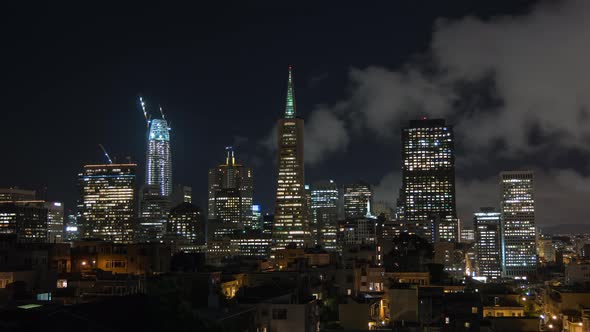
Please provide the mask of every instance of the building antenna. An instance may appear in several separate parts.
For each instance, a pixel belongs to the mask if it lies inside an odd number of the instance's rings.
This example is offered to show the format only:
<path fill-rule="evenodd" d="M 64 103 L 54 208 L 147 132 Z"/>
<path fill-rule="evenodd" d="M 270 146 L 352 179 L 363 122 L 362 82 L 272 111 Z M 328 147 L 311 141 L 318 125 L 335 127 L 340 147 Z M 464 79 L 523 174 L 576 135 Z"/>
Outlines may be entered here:
<path fill-rule="evenodd" d="M 162 106 L 160 105 L 159 104 L 159 109 L 163 120 L 165 120 L 165 117 Z"/>
<path fill-rule="evenodd" d="M 109 164 L 113 164 L 113 162 L 110 157 L 106 150 L 102 144 L 98 144 L 101 149 L 104 153 L 104 154 L 106 157 L 109 163 Z"/>

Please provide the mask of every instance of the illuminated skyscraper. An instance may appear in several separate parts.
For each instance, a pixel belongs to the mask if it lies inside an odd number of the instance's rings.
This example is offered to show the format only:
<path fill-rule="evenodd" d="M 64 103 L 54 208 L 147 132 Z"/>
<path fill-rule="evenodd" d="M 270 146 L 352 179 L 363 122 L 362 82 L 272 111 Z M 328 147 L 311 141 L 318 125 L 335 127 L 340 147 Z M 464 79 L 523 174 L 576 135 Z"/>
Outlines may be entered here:
<path fill-rule="evenodd" d="M 493 208 L 481 208 L 479 212 L 474 213 L 474 228 L 476 255 L 476 261 L 477 275 L 486 277 L 493 280 L 501 277 L 502 270 L 501 239 L 501 227 L 500 216 L 502 215 Z"/>
<path fill-rule="evenodd" d="M 502 192 L 501 208 L 502 230 L 502 244 L 503 270 L 504 276 L 509 277 L 521 278 L 535 273 L 537 268 L 536 243 L 536 234 L 534 218 L 534 203 L 533 172 L 529 171 L 513 171 L 511 172 L 501 172 L 500 177 Z"/>
<path fill-rule="evenodd" d="M 118 243 L 130 243 L 134 240 L 136 196 L 136 164 L 107 164 L 103 165 L 85 165 L 83 172 L 79 175 L 81 202 L 81 214 L 82 238 L 97 238 Z"/>
<path fill-rule="evenodd" d="M 146 184 L 158 186 L 160 195 L 168 198 L 172 192 L 172 167 L 169 130 L 168 124 L 165 119 L 152 119 L 149 124 L 146 171 Z"/>
<path fill-rule="evenodd" d="M 434 241 L 435 226 L 434 221 L 438 218 L 442 220 L 449 218 L 456 219 L 455 196 L 454 136 L 452 127 L 446 125 L 444 120 L 440 119 L 427 120 L 427 119 L 410 121 L 409 127 L 402 129 L 402 192 L 404 223 L 408 233 L 415 234 L 431 242 Z"/>
<path fill-rule="evenodd" d="M 252 169 L 236 163 L 235 153 L 232 147 L 226 147 L 226 162 L 216 167 L 209 170 L 209 207 L 208 216 L 210 220 L 214 219 L 234 229 L 239 229 L 250 228 L 254 223 L 252 217 L 253 181 L 253 174 Z"/>
<path fill-rule="evenodd" d="M 337 250 L 336 242 L 337 240 L 339 191 L 333 180 L 315 183 L 311 189 L 311 230 L 315 244 L 322 246 L 324 249 L 333 251 Z"/>
<path fill-rule="evenodd" d="M 344 185 L 344 215 L 345 219 L 348 219 L 358 217 L 362 217 L 368 214 L 368 213 L 372 214 L 373 211 L 367 211 L 367 206 L 372 206 L 372 193 L 370 185 L 363 183 L 355 183 L 355 184 Z M 371 204 L 367 204 L 368 201 Z"/>
<path fill-rule="evenodd" d="M 64 208 L 62 202 L 45 202 L 45 208 L 48 210 L 47 215 L 48 220 L 47 224 L 48 236 L 48 243 L 60 243 L 64 242 Z"/>
<path fill-rule="evenodd" d="M 274 241 L 273 252 L 285 248 L 288 244 L 292 243 L 299 247 L 303 247 L 309 244 L 311 240 L 306 202 L 306 194 L 304 186 L 304 120 L 296 117 L 296 109 L 291 66 L 289 72 L 286 103 L 284 117 L 278 120 L 278 179 L 273 230 L 272 236 Z"/>

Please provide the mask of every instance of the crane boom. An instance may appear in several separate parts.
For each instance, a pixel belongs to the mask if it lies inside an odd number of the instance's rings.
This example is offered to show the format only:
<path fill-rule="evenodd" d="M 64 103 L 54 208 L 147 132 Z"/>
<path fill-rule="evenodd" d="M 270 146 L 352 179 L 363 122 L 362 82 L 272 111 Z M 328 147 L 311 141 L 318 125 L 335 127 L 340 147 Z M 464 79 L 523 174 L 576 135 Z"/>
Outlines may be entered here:
<path fill-rule="evenodd" d="M 104 153 L 104 154 L 106 157 L 109 163 L 109 164 L 113 164 L 113 162 L 108 154 L 106 150 L 102 144 L 99 144 L 99 146 Z"/>
<path fill-rule="evenodd" d="M 139 100 L 141 108 L 143 112 L 147 127 L 149 128 L 150 120 L 150 116 L 147 112 L 146 108 L 146 104 L 141 96 L 139 96 Z"/>

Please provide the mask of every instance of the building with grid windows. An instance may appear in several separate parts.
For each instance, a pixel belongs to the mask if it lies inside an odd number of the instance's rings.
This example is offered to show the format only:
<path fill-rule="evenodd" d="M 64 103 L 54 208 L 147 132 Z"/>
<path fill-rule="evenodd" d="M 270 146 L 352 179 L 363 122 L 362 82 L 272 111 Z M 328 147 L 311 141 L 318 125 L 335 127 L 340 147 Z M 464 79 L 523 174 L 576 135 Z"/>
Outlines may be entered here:
<path fill-rule="evenodd" d="M 431 242 L 435 240 L 435 219 L 456 218 L 455 195 L 455 172 L 454 141 L 453 128 L 445 123 L 444 119 L 423 119 L 410 121 L 409 126 L 402 129 L 402 184 L 401 199 L 403 206 L 403 219 L 406 232 L 417 235 Z"/>
<path fill-rule="evenodd" d="M 62 202 L 45 202 L 45 208 L 48 210 L 47 215 L 47 229 L 48 233 L 47 237 L 49 243 L 60 243 L 64 242 L 64 208 Z"/>
<path fill-rule="evenodd" d="M 278 174 L 274 221 L 272 232 L 274 244 L 272 252 L 286 248 L 288 244 L 294 244 L 298 247 L 303 247 L 311 244 L 308 210 L 304 182 L 304 120 L 296 117 L 296 109 L 291 66 L 289 72 L 286 105 L 284 116 L 278 121 Z"/>
<path fill-rule="evenodd" d="M 184 202 L 171 209 L 166 227 L 166 238 L 168 242 L 171 242 L 179 246 L 186 245 L 204 245 L 205 241 L 205 219 L 204 215 L 200 209 L 194 205 L 188 202 Z"/>
<path fill-rule="evenodd" d="M 321 246 L 328 251 L 333 251 L 337 250 L 336 242 L 337 240 L 338 218 L 339 196 L 339 192 L 337 187 L 333 180 L 315 183 L 311 188 L 311 230 L 314 243 Z"/>
<path fill-rule="evenodd" d="M 169 129 L 168 122 L 164 119 L 151 119 L 149 122 L 148 141 L 146 167 L 146 185 L 154 185 L 158 187 L 161 196 L 168 197 L 172 194 L 172 166 Z"/>
<path fill-rule="evenodd" d="M 476 266 L 477 276 L 487 277 L 490 280 L 496 280 L 500 278 L 502 273 L 501 236 L 501 214 L 493 208 L 485 207 L 487 208 L 481 208 L 479 212 L 474 213 L 474 229 L 476 256 Z"/>
<path fill-rule="evenodd" d="M 136 221 L 136 164 L 105 164 L 103 165 L 86 165 L 79 177 L 80 199 L 81 216 L 79 221 L 82 228 L 81 238 L 96 238 L 117 243 L 129 243 L 133 241 Z"/>
<path fill-rule="evenodd" d="M 345 185 L 343 189 L 344 213 L 345 219 L 348 219 L 358 217 L 362 217 L 374 211 L 367 211 L 367 207 L 373 205 L 372 197 L 373 197 L 370 185 L 360 182 L 358 183 Z M 371 203 L 368 206 L 367 202 Z"/>
<path fill-rule="evenodd" d="M 29 201 L 0 201 L 0 234 L 16 234 L 16 240 L 21 243 L 46 243 L 48 234 L 48 211 L 45 205 L 45 201 L 40 201 L 33 200 Z"/>
<path fill-rule="evenodd" d="M 162 195 L 160 186 L 156 185 L 145 185 L 140 192 L 140 205 L 139 222 L 135 236 L 136 242 L 159 242 L 162 238 L 166 230 L 166 225 L 170 208 L 170 198 Z"/>
<path fill-rule="evenodd" d="M 224 225 L 230 234 L 234 230 L 242 230 L 245 228 L 251 228 L 254 223 L 252 216 L 253 188 L 253 174 L 252 169 L 236 163 L 235 153 L 232 147 L 226 147 L 226 162 L 216 167 L 209 170 L 208 215 L 208 219 Z"/>
<path fill-rule="evenodd" d="M 536 232 L 535 227 L 533 175 L 533 171 L 511 171 L 500 173 L 501 191 L 502 258 L 503 266 L 503 274 L 506 277 L 517 278 L 523 278 L 535 273 L 537 268 L 536 241 Z"/>

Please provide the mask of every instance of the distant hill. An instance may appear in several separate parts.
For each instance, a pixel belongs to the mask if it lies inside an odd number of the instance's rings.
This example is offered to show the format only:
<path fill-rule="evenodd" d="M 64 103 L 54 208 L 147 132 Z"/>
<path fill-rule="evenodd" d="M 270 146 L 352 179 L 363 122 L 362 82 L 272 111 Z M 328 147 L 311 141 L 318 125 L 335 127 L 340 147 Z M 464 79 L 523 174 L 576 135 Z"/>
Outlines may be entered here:
<path fill-rule="evenodd" d="M 562 224 L 560 225 L 552 225 L 538 226 L 544 234 L 575 234 L 590 233 L 590 224 Z"/>

